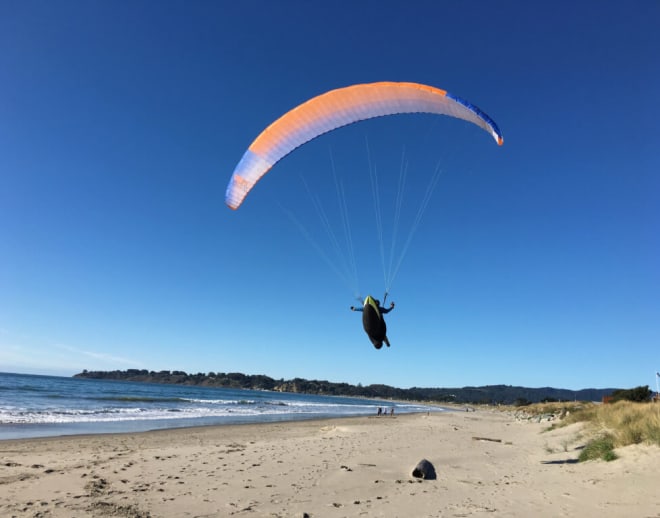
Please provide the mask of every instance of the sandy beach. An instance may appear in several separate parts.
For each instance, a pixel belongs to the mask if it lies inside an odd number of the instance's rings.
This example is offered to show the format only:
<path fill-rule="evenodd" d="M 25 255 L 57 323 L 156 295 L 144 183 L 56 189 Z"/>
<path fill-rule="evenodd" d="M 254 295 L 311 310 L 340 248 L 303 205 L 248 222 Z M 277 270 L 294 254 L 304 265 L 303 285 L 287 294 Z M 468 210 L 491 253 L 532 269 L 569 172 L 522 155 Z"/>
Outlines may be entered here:
<path fill-rule="evenodd" d="M 619 460 L 576 463 L 579 447 L 585 443 L 578 425 L 547 432 L 549 423 L 517 422 L 511 414 L 489 410 L 306 421 L 302 422 L 192 428 L 139 433 L 0 441 L 0 517 L 67 517 L 106 516 L 139 517 L 208 517 L 212 516 L 325 517 L 381 516 L 386 517 L 546 516 L 615 517 L 660 517 L 660 451 L 657 447 L 635 446 L 618 450 Z M 414 479 L 412 471 L 422 458 L 432 462 L 438 475 L 435 480 Z"/>

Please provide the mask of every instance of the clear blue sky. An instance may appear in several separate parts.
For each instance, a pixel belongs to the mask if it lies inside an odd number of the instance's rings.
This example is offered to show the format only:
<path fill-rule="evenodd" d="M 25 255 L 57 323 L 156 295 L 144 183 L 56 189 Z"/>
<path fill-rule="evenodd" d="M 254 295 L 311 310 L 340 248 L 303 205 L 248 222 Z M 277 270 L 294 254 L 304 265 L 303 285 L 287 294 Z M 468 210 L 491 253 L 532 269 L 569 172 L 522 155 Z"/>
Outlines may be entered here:
<path fill-rule="evenodd" d="M 327 2 L 289 1 L 200 2 L 24 1 L 0 3 L 0 371 L 70 374 L 86 369 L 179 369 L 191 372 L 241 372 L 281 378 L 303 377 L 353 383 L 427 387 L 502 384 L 571 388 L 651 386 L 660 367 L 660 57 L 660 3 L 607 1 Z M 383 80 L 420 82 L 443 88 L 476 104 L 498 122 L 506 140 L 500 149 L 485 132 L 458 120 L 418 115 L 391 117 L 360 123 L 321 137 L 286 157 L 263 179 L 236 213 L 224 206 L 224 191 L 233 169 L 249 144 L 270 122 L 303 101 L 333 88 Z M 402 155 L 409 167 L 404 218 L 413 218 L 436 163 L 444 171 L 389 293 L 398 306 L 387 318 L 392 348 L 375 351 L 363 332 L 359 314 L 349 312 L 354 293 L 324 260 L 331 243 L 311 202 L 317 197 L 339 237 L 342 233 L 332 171 L 345 188 L 360 294 L 383 295 L 383 274 L 369 180 L 369 154 L 380 185 L 386 251 Z M 321 254 L 289 216 L 306 228 Z M 398 244 L 408 235 L 403 225 Z"/>

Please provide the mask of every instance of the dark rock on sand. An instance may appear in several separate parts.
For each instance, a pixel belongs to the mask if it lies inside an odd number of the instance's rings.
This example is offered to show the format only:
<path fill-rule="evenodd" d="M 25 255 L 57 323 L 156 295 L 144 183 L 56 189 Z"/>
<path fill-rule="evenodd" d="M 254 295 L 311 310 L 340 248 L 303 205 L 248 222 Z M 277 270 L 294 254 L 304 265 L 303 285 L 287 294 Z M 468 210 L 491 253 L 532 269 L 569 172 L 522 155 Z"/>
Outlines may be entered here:
<path fill-rule="evenodd" d="M 420 478 L 427 480 L 433 480 L 437 478 L 435 469 L 431 462 L 423 458 L 417 465 L 414 469 L 412 473 L 413 477 Z"/>

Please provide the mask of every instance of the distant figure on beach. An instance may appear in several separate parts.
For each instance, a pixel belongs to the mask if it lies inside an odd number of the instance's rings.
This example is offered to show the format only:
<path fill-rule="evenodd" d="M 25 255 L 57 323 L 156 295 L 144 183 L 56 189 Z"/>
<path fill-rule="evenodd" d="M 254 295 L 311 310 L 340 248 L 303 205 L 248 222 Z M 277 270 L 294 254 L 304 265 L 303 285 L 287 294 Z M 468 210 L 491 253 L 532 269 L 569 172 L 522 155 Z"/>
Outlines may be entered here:
<path fill-rule="evenodd" d="M 363 327 L 370 340 L 376 349 L 381 349 L 384 342 L 390 348 L 390 344 L 386 335 L 387 329 L 383 315 L 390 312 L 395 306 L 393 301 L 388 309 L 380 307 L 380 301 L 369 295 L 365 298 L 363 307 L 359 307 L 351 306 L 351 311 L 357 311 L 362 312 Z"/>
<path fill-rule="evenodd" d="M 394 407 L 391 407 L 390 412 L 390 416 L 393 416 L 394 414 Z"/>
<path fill-rule="evenodd" d="M 377 415 L 380 416 L 382 415 L 383 411 L 381 407 L 378 407 Z"/>

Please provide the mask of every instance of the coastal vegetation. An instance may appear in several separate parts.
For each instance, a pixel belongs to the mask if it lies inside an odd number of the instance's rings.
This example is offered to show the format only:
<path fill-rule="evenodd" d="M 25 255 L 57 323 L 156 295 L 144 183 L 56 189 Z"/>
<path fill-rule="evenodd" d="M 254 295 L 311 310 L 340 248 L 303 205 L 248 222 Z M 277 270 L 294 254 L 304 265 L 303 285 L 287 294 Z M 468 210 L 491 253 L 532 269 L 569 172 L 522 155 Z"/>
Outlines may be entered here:
<path fill-rule="evenodd" d="M 525 408 L 525 413 L 530 416 L 556 416 L 549 430 L 560 428 L 576 423 L 583 423 L 583 432 L 577 437 L 581 442 L 578 460 L 582 461 L 600 459 L 608 461 L 618 458 L 615 449 L 636 444 L 642 444 L 660 447 L 660 403 L 652 402 L 648 399 L 641 401 L 626 399 L 621 399 L 607 404 L 585 403 L 550 403 L 534 405 Z M 640 396 L 649 387 L 638 387 L 627 391 L 621 391 L 632 399 Z"/>
<path fill-rule="evenodd" d="M 277 380 L 265 375 L 248 375 L 241 373 L 228 373 L 216 372 L 189 374 L 183 371 L 151 371 L 144 369 L 129 369 L 121 371 L 85 371 L 73 377 L 127 381 L 190 385 L 242 389 L 264 390 L 322 395 L 360 397 L 463 404 L 516 405 L 521 406 L 544 401 L 600 401 L 604 395 L 611 394 L 616 389 L 585 389 L 577 391 L 547 387 L 539 388 L 532 388 L 501 385 L 473 386 L 449 388 L 398 388 L 382 384 L 356 385 L 319 380 L 309 380 L 298 378 L 287 380 L 281 379 Z"/>
<path fill-rule="evenodd" d="M 654 403 L 621 400 L 611 404 L 597 405 L 588 405 L 579 412 L 571 413 L 565 420 L 567 424 L 578 422 L 585 422 L 587 430 L 593 438 L 587 444 L 581 453 L 580 460 L 588 460 L 592 458 L 602 458 L 609 461 L 615 448 L 636 444 L 649 444 L 660 446 L 660 404 Z"/>

